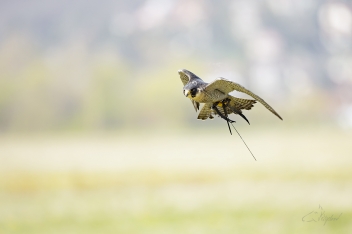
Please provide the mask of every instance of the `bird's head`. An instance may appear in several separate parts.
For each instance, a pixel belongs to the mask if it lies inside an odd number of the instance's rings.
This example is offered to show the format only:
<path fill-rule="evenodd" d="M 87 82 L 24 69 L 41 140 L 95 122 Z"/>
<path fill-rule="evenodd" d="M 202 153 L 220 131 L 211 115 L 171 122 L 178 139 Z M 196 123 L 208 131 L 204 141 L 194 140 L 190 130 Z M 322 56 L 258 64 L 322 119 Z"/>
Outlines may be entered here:
<path fill-rule="evenodd" d="M 183 76 L 187 77 L 186 80 L 188 79 L 189 82 L 184 86 L 183 91 L 183 92 L 186 97 L 193 98 L 198 94 L 200 90 L 198 89 L 201 87 L 202 83 L 204 83 L 201 78 L 198 77 L 198 76 L 191 72 L 185 69 L 183 69 L 178 71 L 181 77 Z"/>
<path fill-rule="evenodd" d="M 197 81 L 190 81 L 189 83 L 184 86 L 183 91 L 184 95 L 187 97 L 192 98 L 196 97 L 196 96 L 199 92 L 199 85 Z"/>

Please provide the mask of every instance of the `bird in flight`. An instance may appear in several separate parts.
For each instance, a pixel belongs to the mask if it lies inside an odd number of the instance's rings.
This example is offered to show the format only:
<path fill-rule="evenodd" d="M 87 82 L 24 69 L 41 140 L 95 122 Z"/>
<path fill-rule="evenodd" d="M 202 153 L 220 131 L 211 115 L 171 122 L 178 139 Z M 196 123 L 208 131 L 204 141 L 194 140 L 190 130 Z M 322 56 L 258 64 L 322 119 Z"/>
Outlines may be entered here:
<path fill-rule="evenodd" d="M 199 77 L 193 73 L 185 69 L 183 69 L 178 71 L 182 82 L 184 86 L 183 91 L 184 95 L 190 99 L 196 112 L 199 110 L 200 103 L 204 103 L 204 105 L 200 111 L 197 119 L 205 120 L 214 118 L 213 115 L 218 115 L 226 121 L 231 135 L 232 135 L 231 129 L 229 123 L 233 126 L 243 141 L 242 138 L 236 129 L 232 124 L 234 121 L 228 118 L 228 115 L 233 113 L 239 115 L 249 123 L 248 119 L 243 115 L 242 110 L 250 110 L 257 101 L 266 107 L 272 113 L 282 120 L 282 117 L 268 104 L 261 98 L 239 84 L 224 78 L 218 78 L 214 81 L 210 83 L 206 83 Z M 235 97 L 229 94 L 231 92 L 235 90 L 246 94 L 254 98 L 255 100 L 244 99 Z M 252 153 L 247 145 L 246 145 L 249 151 Z M 251 155 L 255 158 L 253 154 Z"/>
<path fill-rule="evenodd" d="M 249 123 L 246 117 L 242 113 L 242 109 L 250 110 L 257 101 L 264 105 L 265 107 L 275 115 L 282 120 L 281 116 L 268 104 L 261 98 L 239 84 L 224 78 L 219 78 L 210 83 L 205 83 L 202 79 L 186 69 L 178 70 L 182 82 L 184 86 L 183 91 L 184 95 L 190 99 L 196 111 L 199 110 L 200 103 L 205 103 L 199 113 L 198 118 L 199 119 L 205 120 L 209 118 L 213 119 L 213 115 L 218 115 L 226 120 L 230 120 L 226 116 L 232 113 L 240 115 L 243 118 Z M 234 90 L 247 94 L 256 100 L 253 100 L 238 98 L 228 94 Z"/>

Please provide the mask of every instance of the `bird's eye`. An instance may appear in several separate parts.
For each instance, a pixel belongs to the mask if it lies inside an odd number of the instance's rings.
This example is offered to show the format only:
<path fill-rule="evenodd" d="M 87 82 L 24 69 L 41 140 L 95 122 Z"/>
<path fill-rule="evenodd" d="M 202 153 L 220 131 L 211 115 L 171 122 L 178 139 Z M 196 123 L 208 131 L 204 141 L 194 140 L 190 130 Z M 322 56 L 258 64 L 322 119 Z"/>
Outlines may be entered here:
<path fill-rule="evenodd" d="M 197 90 L 198 89 L 194 88 L 190 90 L 191 96 L 194 97 L 196 96 Z"/>

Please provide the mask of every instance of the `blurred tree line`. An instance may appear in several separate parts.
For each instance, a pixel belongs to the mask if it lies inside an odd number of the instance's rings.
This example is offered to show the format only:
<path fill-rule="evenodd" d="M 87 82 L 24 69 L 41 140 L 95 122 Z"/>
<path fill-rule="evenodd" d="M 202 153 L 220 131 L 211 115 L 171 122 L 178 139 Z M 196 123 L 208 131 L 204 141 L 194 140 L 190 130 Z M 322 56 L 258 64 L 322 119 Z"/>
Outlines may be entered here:
<path fill-rule="evenodd" d="M 234 80 L 253 90 L 274 106 L 276 110 L 284 116 L 291 116 L 288 121 L 297 122 L 308 119 L 312 121 L 333 119 L 342 108 L 352 104 L 352 57 L 351 53 L 352 20 L 351 1 L 288 0 L 280 1 L 267 0 L 263 1 L 247 0 L 232 1 L 138 0 L 127 1 L 95 0 L 70 2 L 51 0 L 45 1 L 33 0 L 29 2 L 21 1 L 0 2 L 0 132 L 28 131 L 120 129 L 135 126 L 194 126 L 196 116 L 189 101 L 184 98 L 177 70 L 183 68 L 189 69 L 209 81 L 219 76 Z M 272 117 L 260 108 L 250 117 L 261 122 Z"/>

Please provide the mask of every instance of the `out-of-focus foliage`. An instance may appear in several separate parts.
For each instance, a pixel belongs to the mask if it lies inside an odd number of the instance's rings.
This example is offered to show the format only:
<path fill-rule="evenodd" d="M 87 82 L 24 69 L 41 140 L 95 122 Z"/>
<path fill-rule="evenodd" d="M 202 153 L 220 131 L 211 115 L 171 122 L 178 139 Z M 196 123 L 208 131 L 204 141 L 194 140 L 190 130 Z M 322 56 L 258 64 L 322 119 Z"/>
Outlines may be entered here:
<path fill-rule="evenodd" d="M 196 116 L 189 103 L 182 95 L 182 86 L 177 73 L 179 68 L 187 68 L 209 81 L 221 76 L 237 81 L 256 92 L 274 106 L 284 119 L 293 122 L 335 120 L 345 126 L 352 126 L 351 114 L 352 62 L 351 47 L 352 43 L 352 4 L 347 1 L 289 0 L 277 1 L 267 0 L 263 1 L 245 0 L 236 1 L 166 0 L 98 1 L 94 0 L 69 2 L 50 0 L 44 2 L 33 0 L 28 2 L 18 1 L 0 2 L 0 128 L 2 132 L 21 131 L 82 130 L 119 129 L 135 125 L 159 127 L 165 124 L 172 126 L 192 126 Z M 250 118 L 260 122 L 263 118 L 269 120 L 274 118 L 257 106 Z"/>
<path fill-rule="evenodd" d="M 284 129 L 280 127 L 272 128 L 249 128 L 245 126 L 237 126 L 259 161 L 255 162 L 239 138 L 223 133 L 228 130 L 223 126 L 223 132 L 201 132 L 191 129 L 188 134 L 138 134 L 80 137 L 73 136 L 31 137 L 0 137 L 0 233 L 7 233 L 116 233 L 190 233 L 317 233 L 352 233 L 351 172 L 352 159 L 350 155 L 352 148 L 350 141 L 352 133 L 336 128 L 322 128 L 312 127 Z M 338 220 L 331 221 L 303 222 L 302 218 L 311 212 L 319 213 L 306 217 L 318 220 L 320 212 L 319 206 L 323 207 L 326 217 L 337 217 L 342 213 Z"/>

